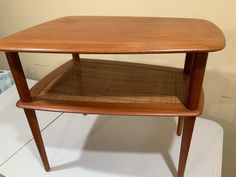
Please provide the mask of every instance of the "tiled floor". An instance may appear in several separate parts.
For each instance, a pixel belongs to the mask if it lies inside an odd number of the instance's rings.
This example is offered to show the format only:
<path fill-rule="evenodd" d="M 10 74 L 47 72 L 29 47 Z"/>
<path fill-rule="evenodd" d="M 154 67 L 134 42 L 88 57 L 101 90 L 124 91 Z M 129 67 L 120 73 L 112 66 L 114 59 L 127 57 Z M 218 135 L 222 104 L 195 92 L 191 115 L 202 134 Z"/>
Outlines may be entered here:
<path fill-rule="evenodd" d="M 98 115 L 89 115 L 85 116 L 77 114 L 66 114 L 42 112 L 37 112 L 50 164 L 52 168 L 50 173 L 45 172 L 42 166 L 39 156 L 23 113 L 20 109 L 15 108 L 15 103 L 17 99 L 17 95 L 13 87 L 0 97 L 0 138 L 1 142 L 0 149 L 0 174 L 9 177 L 42 177 L 46 176 L 51 177 L 74 177 L 162 177 L 173 177 L 176 173 L 181 138 L 176 136 L 175 132 L 176 126 L 176 118 L 137 117 L 104 116 Z M 186 176 L 191 177 L 221 177 L 221 172 L 222 147 L 223 139 L 223 130 L 219 125 L 211 121 L 201 119 L 197 119 L 195 128 L 186 171 Z M 32 85 L 32 81 L 28 81 Z"/>

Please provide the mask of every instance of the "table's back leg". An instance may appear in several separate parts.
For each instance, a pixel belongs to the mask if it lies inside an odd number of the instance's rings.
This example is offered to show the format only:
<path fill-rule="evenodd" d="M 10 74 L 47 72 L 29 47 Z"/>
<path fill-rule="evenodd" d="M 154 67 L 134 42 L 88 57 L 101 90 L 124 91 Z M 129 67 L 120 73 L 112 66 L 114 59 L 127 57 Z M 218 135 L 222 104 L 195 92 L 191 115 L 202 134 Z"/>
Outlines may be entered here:
<path fill-rule="evenodd" d="M 6 54 L 9 65 L 19 94 L 20 98 L 22 102 L 29 102 L 32 100 L 28 86 L 26 80 L 23 70 L 18 53 L 12 52 L 7 52 Z M 36 115 L 34 110 L 30 110 L 24 109 L 25 113 L 34 138 L 40 155 L 44 166 L 45 170 L 49 172 L 50 168 L 47 157 L 40 131 Z"/>
<path fill-rule="evenodd" d="M 72 56 L 74 62 L 79 62 L 80 61 L 80 57 L 78 53 L 73 53 Z"/>
<path fill-rule="evenodd" d="M 184 124 L 184 117 L 183 116 L 179 116 L 178 119 L 177 132 L 177 136 L 181 136 Z"/>
<path fill-rule="evenodd" d="M 188 91 L 188 95 L 186 103 L 186 107 L 191 110 L 197 110 L 199 103 L 202 87 L 203 80 L 205 71 L 205 68 L 207 60 L 207 53 L 196 53 L 194 56 L 193 64 L 192 68 L 190 81 Z M 181 145 L 180 155 L 179 162 L 178 173 L 177 177 L 183 177 L 186 165 L 189 149 L 191 142 L 192 135 L 194 127 L 194 125 L 196 117 L 184 117 L 184 123 L 182 140 Z"/>
<path fill-rule="evenodd" d="M 192 70 L 194 58 L 194 53 L 186 53 L 184 68 L 184 74 L 186 75 L 190 75 Z M 178 119 L 177 131 L 177 135 L 180 136 L 181 136 L 184 124 L 184 117 L 182 116 L 181 115 Z"/>

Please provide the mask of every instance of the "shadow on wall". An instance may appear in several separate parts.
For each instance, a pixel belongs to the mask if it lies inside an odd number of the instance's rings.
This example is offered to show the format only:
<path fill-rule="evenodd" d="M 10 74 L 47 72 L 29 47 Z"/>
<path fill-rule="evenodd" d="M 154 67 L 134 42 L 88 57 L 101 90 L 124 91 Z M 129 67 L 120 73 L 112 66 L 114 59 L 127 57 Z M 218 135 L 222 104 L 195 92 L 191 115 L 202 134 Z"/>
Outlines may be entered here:
<path fill-rule="evenodd" d="M 225 77 L 219 73 L 215 72 L 207 71 L 205 77 L 204 83 L 205 99 L 205 103 L 204 114 L 201 116 L 214 121 L 215 121 L 223 127 L 224 131 L 224 141 L 223 156 L 223 160 L 222 177 L 234 177 L 236 173 L 236 167 L 235 169 L 236 159 L 236 139 L 235 141 L 236 133 L 236 83 L 232 83 L 234 82 L 236 76 L 230 75 L 232 76 Z"/>

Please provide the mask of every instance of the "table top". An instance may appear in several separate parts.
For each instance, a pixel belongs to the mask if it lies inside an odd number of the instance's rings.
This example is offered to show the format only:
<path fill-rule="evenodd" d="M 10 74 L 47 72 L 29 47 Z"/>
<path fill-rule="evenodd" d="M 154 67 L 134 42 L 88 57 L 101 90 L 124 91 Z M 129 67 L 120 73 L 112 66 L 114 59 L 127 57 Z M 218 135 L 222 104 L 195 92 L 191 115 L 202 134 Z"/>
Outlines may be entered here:
<path fill-rule="evenodd" d="M 112 53 L 116 54 L 123 53 L 165 53 L 188 52 L 206 52 L 217 51 L 223 49 L 225 45 L 225 41 L 224 36 L 220 29 L 212 23 L 208 21 L 199 19 L 175 18 L 140 17 L 113 17 L 109 16 L 105 17 L 99 16 L 69 16 L 47 22 L 21 31 L 0 40 L 0 51 L 34 52 L 63 53 Z"/>

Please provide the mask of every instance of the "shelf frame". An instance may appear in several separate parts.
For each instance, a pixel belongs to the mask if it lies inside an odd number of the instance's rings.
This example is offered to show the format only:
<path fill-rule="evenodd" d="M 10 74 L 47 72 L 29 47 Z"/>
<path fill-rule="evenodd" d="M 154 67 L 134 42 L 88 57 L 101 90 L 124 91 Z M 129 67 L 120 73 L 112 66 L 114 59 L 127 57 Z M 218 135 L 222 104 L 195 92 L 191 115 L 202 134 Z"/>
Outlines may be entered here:
<path fill-rule="evenodd" d="M 20 99 L 17 103 L 17 106 L 24 109 L 45 110 L 50 111 L 65 112 L 72 113 L 95 114 L 125 115 L 148 116 L 197 116 L 201 114 L 203 108 L 203 104 L 199 104 L 196 110 L 191 110 L 187 108 L 183 103 L 159 103 L 155 104 L 125 103 L 87 102 L 82 102 L 66 100 L 61 100 L 43 99 L 38 96 L 45 87 L 57 76 L 62 73 L 64 73 L 72 68 L 75 63 L 74 59 L 67 62 L 46 76 L 37 83 L 30 91 L 32 101 L 28 102 L 22 102 Z M 86 61 L 93 62 L 97 62 L 93 64 L 111 64 L 120 66 L 124 65 L 132 67 L 148 67 L 154 69 L 166 70 L 169 72 L 173 72 L 182 73 L 187 85 L 189 82 L 189 77 L 183 73 L 181 69 L 148 65 L 139 64 L 124 62 L 106 61 L 86 59 L 81 59 L 75 62 Z M 203 103 L 203 92 L 202 94 L 200 103 Z"/>

